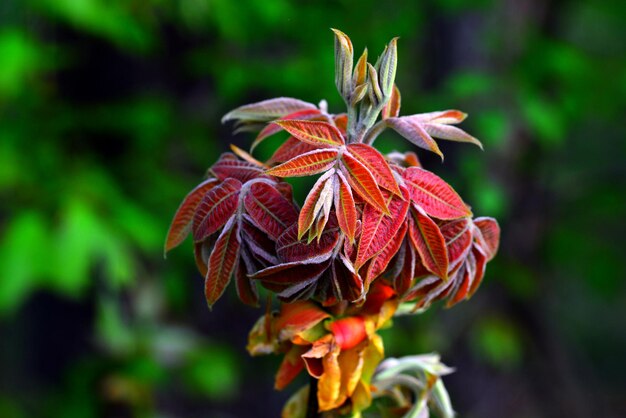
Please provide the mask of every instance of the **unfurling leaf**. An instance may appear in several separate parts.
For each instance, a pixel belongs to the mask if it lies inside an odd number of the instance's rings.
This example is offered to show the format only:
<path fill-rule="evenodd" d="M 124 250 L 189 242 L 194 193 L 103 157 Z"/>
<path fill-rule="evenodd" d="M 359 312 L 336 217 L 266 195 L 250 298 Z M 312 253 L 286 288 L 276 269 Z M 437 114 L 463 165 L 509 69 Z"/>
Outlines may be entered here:
<path fill-rule="evenodd" d="M 353 47 L 349 37 L 344 33 L 336 29 L 331 29 L 335 35 L 335 83 L 337 88 L 344 100 L 348 101 L 351 95 L 352 83 L 353 55 Z"/>
<path fill-rule="evenodd" d="M 412 201 L 420 207 L 429 215 L 437 219 L 448 220 L 471 216 L 471 212 L 454 189 L 443 180 L 431 172 L 418 167 L 409 167 L 404 171 L 403 176 L 404 181 L 410 193 Z"/>
<path fill-rule="evenodd" d="M 384 120 L 391 117 L 398 117 L 400 112 L 401 102 L 401 95 L 398 88 L 395 84 L 390 98 L 382 110 L 381 115 Z"/>
<path fill-rule="evenodd" d="M 380 59 L 380 63 L 378 77 L 380 85 L 380 88 L 387 102 L 392 95 L 394 86 L 397 64 L 397 38 L 393 38 L 385 49 Z"/>
<path fill-rule="evenodd" d="M 219 183 L 217 179 L 208 179 L 197 186 L 186 196 L 175 213 L 168 232 L 165 244 L 164 251 L 166 253 L 180 244 L 187 236 L 191 230 L 191 224 L 195 213 L 205 194 Z"/>

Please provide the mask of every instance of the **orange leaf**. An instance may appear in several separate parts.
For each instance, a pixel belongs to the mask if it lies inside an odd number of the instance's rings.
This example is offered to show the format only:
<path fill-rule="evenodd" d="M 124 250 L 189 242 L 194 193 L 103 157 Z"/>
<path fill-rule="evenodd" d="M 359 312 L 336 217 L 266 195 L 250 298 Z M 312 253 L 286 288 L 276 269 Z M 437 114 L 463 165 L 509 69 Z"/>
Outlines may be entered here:
<path fill-rule="evenodd" d="M 388 164 L 382 154 L 372 146 L 360 143 L 355 143 L 347 146 L 349 153 L 367 168 L 371 172 L 379 186 L 384 188 L 401 197 L 401 194 L 398 185 Z"/>
<path fill-rule="evenodd" d="M 283 120 L 309 120 L 317 117 L 321 117 L 323 115 L 319 109 L 306 109 L 289 114 L 280 118 Z M 261 131 L 253 142 L 250 148 L 251 152 L 264 140 L 268 137 L 282 130 L 282 127 L 279 125 L 274 123 L 270 123 Z"/>
<path fill-rule="evenodd" d="M 349 154 L 345 154 L 341 157 L 348 175 L 347 178 L 350 185 L 357 194 L 370 205 L 389 216 L 390 213 L 385 202 L 385 198 L 380 190 L 372 173 L 360 162 L 355 158 Z"/>
<path fill-rule="evenodd" d="M 272 175 L 279 177 L 294 177 L 314 175 L 325 171 L 331 168 L 336 162 L 338 155 L 338 151 L 333 149 L 320 149 L 303 154 L 292 159 L 267 171 L 266 173 Z"/>
<path fill-rule="evenodd" d="M 302 142 L 291 136 L 290 136 L 273 154 L 268 161 L 268 164 L 281 163 L 289 160 L 295 157 L 308 152 L 320 148 L 310 144 Z"/>
<path fill-rule="evenodd" d="M 335 188 L 334 193 L 334 199 L 335 211 L 340 229 L 341 229 L 348 239 L 350 243 L 354 243 L 355 237 L 357 217 L 358 216 L 352 192 L 344 175 L 339 170 L 336 174 L 337 177 L 334 183 Z"/>
<path fill-rule="evenodd" d="M 293 120 L 280 120 L 273 123 L 280 126 L 296 138 L 303 142 L 322 147 L 337 147 L 344 144 L 344 140 L 340 131 L 334 126 L 327 122 L 321 121 Z"/>

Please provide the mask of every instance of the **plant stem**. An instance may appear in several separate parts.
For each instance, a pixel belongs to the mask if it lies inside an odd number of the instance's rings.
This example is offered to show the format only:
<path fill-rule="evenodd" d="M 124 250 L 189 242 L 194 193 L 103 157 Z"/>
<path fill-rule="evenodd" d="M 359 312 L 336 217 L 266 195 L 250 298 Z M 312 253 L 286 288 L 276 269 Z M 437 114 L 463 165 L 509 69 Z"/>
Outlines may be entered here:
<path fill-rule="evenodd" d="M 307 406 L 306 418 L 319 418 L 320 416 L 318 412 L 318 407 L 317 390 L 318 380 L 310 375 L 309 396 Z"/>

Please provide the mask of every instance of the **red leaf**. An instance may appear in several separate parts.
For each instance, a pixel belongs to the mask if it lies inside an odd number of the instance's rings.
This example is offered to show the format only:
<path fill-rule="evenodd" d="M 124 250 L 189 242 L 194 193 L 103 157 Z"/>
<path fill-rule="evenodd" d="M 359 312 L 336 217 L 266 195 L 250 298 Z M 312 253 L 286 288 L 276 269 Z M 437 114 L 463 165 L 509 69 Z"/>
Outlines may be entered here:
<path fill-rule="evenodd" d="M 409 220 L 410 229 L 409 234 L 411 241 L 418 252 L 425 267 L 432 273 L 444 280 L 448 279 L 448 257 L 445 239 L 436 223 L 426 215 L 419 210 L 415 210 Z"/>
<path fill-rule="evenodd" d="M 411 195 L 411 199 L 429 215 L 436 218 L 444 220 L 448 220 L 471 216 L 471 212 L 454 189 L 439 177 L 428 171 L 418 167 L 409 167 L 403 172 L 403 177 Z"/>
<path fill-rule="evenodd" d="M 225 159 L 221 158 L 208 170 L 219 179 L 223 181 L 229 178 L 233 178 L 238 180 L 243 183 L 244 183 L 251 179 L 262 177 L 267 177 L 264 172 L 264 168 L 246 161 L 243 161 L 235 159 Z"/>
<path fill-rule="evenodd" d="M 480 247 L 485 253 L 487 257 L 487 261 L 491 260 L 496 254 L 498 250 L 500 237 L 500 228 L 497 222 L 494 218 L 484 217 L 474 219 L 474 224 L 480 232 L 477 240 Z"/>
<path fill-rule="evenodd" d="M 343 133 L 345 133 L 347 129 L 348 118 L 346 113 L 341 113 L 343 114 L 338 114 L 334 116 L 334 122 L 336 127 Z"/>
<path fill-rule="evenodd" d="M 348 174 L 347 178 L 350 185 L 357 194 L 370 205 L 388 215 L 390 214 L 389 210 L 386 205 L 384 196 L 380 190 L 372 173 L 361 163 L 355 158 L 347 153 L 342 156 L 344 167 Z"/>
<path fill-rule="evenodd" d="M 221 228 L 235 212 L 239 199 L 239 193 L 242 186 L 241 182 L 232 178 L 228 178 L 219 185 L 207 192 L 201 202 L 196 211 L 193 223 L 193 237 L 196 242 L 203 240 Z"/>
<path fill-rule="evenodd" d="M 401 98 L 400 92 L 397 86 L 394 83 L 394 87 L 392 92 L 392 96 L 382 110 L 381 114 L 383 119 L 386 119 L 392 117 L 398 117 L 400 112 Z"/>
<path fill-rule="evenodd" d="M 292 159 L 267 171 L 266 173 L 278 177 L 294 177 L 314 175 L 325 171 L 331 168 L 336 162 L 338 155 L 338 151 L 333 149 L 320 149 L 303 154 Z"/>
<path fill-rule="evenodd" d="M 388 206 L 391 216 L 387 216 L 371 206 L 365 206 L 362 217 L 362 230 L 359 242 L 355 265 L 358 269 L 368 260 L 382 251 L 390 240 L 395 236 L 402 225 L 406 220 L 407 213 L 409 208 L 408 192 L 403 188 L 405 199 L 389 194 L 388 201 Z"/>
<path fill-rule="evenodd" d="M 258 292 L 255 285 L 248 276 L 251 272 L 248 271 L 244 262 L 241 260 L 237 262 L 235 272 L 236 288 L 239 299 L 244 303 L 251 306 L 258 306 Z"/>
<path fill-rule="evenodd" d="M 289 114 L 285 116 L 281 117 L 281 120 L 308 120 L 316 118 L 322 116 L 320 109 L 306 109 Z M 282 127 L 279 125 L 274 123 L 270 123 L 260 132 L 252 144 L 250 150 L 253 151 L 256 146 L 262 142 L 266 138 L 282 130 Z"/>
<path fill-rule="evenodd" d="M 307 232 L 324 206 L 325 200 L 332 197 L 334 170 L 332 169 L 318 179 L 310 191 L 300 211 L 298 219 L 298 239 L 301 239 L 303 235 Z"/>
<path fill-rule="evenodd" d="M 379 186 L 384 188 L 399 196 L 401 195 L 398 185 L 388 164 L 383 155 L 374 148 L 372 146 L 360 143 L 356 143 L 346 146 L 352 157 L 354 157 L 371 172 Z"/>
<path fill-rule="evenodd" d="M 407 222 L 404 222 L 394 237 L 389 240 L 381 252 L 372 259 L 367 269 L 365 284 L 367 290 L 369 289 L 369 285 L 386 270 L 389 264 L 400 248 L 404 240 L 408 227 Z"/>
<path fill-rule="evenodd" d="M 285 354 L 275 378 L 275 390 L 283 390 L 304 368 L 304 362 L 301 356 L 310 348 L 301 346 L 293 345 L 287 353 Z"/>
<path fill-rule="evenodd" d="M 356 302 L 364 297 L 364 285 L 362 280 L 351 265 L 350 261 L 340 254 L 340 256 L 334 260 L 331 266 L 330 272 L 331 288 L 337 302 L 338 301 L 346 300 L 352 302 Z"/>
<path fill-rule="evenodd" d="M 217 179 L 208 179 L 197 186 L 186 196 L 178 208 L 171 223 L 167 236 L 164 249 L 165 253 L 179 245 L 187 236 L 191 230 L 191 224 L 193 217 L 205 194 L 219 183 Z"/>
<path fill-rule="evenodd" d="M 257 182 L 251 185 L 244 199 L 244 205 L 248 214 L 258 228 L 265 232 L 275 240 L 290 226 L 296 221 L 298 214 L 293 204 L 285 198 L 282 194 L 269 184 L 261 182 Z"/>
<path fill-rule="evenodd" d="M 238 259 L 240 243 L 239 240 L 239 226 L 233 217 L 226 226 L 220 235 L 209 258 L 208 271 L 205 281 L 205 294 L 207 302 L 210 308 L 220 298 L 229 283 Z"/>
<path fill-rule="evenodd" d="M 466 218 L 452 221 L 443 224 L 440 228 L 440 230 L 446 242 L 449 266 L 448 271 L 449 273 L 457 269 L 457 268 L 464 260 L 471 248 L 472 242 L 472 238 L 471 221 Z"/>
<path fill-rule="evenodd" d="M 424 128 L 422 123 L 409 116 L 403 117 L 392 117 L 385 119 L 385 123 L 396 131 L 405 138 L 417 146 L 421 148 L 435 152 L 438 155 L 443 159 L 443 155 L 434 139 L 428 134 Z"/>
<path fill-rule="evenodd" d="M 475 276 L 472 282 L 471 286 L 469 290 L 468 297 L 471 297 L 476 291 L 480 285 L 483 279 L 486 267 L 487 257 L 478 249 L 474 248 L 472 252 L 476 261 L 476 267 Z"/>
<path fill-rule="evenodd" d="M 253 157 L 249 153 L 245 151 L 233 144 L 230 144 L 230 147 L 233 152 L 234 153 L 240 158 L 245 161 L 257 166 L 265 169 L 269 168 L 267 165 L 261 162 Z"/>
<path fill-rule="evenodd" d="M 334 126 L 327 122 L 321 121 L 293 120 L 280 120 L 273 123 L 280 126 L 296 138 L 303 142 L 320 147 L 337 147 L 344 144 L 344 140 L 340 131 Z"/>
<path fill-rule="evenodd" d="M 297 99 L 285 97 L 280 97 L 246 105 L 239 107 L 228 113 L 222 119 L 222 123 L 231 120 L 240 120 L 246 122 L 252 122 L 256 121 L 263 122 L 274 120 L 295 112 L 308 109 L 316 109 L 315 105 Z"/>
<path fill-rule="evenodd" d="M 279 238 L 276 243 L 276 250 L 280 259 L 287 262 L 298 262 L 302 264 L 320 263 L 330 258 L 339 241 L 339 232 L 337 227 L 332 228 L 328 228 L 324 231 L 319 240 L 307 244 L 305 239 L 299 240 L 297 236 L 297 226 L 295 223 L 284 232 Z"/>
<path fill-rule="evenodd" d="M 302 142 L 295 138 L 290 136 L 274 153 L 270 159 L 268 160 L 268 164 L 281 163 L 289 160 L 295 157 L 313 150 L 319 149 L 319 147 L 306 143 Z"/>
<path fill-rule="evenodd" d="M 334 199 L 335 211 L 340 229 L 341 229 L 348 239 L 350 243 L 354 242 L 355 238 L 357 218 L 358 216 L 352 192 L 345 177 L 341 172 L 336 172 L 337 177 L 334 183 L 335 188 L 334 193 Z"/>
<path fill-rule="evenodd" d="M 416 273 L 417 261 L 417 255 L 415 250 L 412 245 L 410 245 L 408 240 L 404 240 L 403 246 L 398 253 L 403 255 L 397 262 L 401 263 L 398 275 L 394 278 L 394 288 L 399 295 L 404 296 L 409 289 L 415 277 L 419 277 Z"/>

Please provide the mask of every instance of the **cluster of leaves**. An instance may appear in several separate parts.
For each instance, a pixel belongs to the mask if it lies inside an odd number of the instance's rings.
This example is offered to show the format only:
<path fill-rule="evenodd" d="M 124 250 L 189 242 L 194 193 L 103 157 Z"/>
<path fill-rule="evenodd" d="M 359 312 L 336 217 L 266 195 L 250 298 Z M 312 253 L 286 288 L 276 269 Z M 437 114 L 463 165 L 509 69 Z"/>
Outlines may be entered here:
<path fill-rule="evenodd" d="M 348 312 L 355 314 L 368 305 L 375 283 L 389 287 L 387 297 L 397 303 L 412 303 L 414 311 L 423 311 L 435 300 L 446 299 L 448 307 L 470 297 L 481 283 L 487 262 L 496 254 L 500 231 L 495 220 L 490 218 L 472 219 L 472 211 L 453 188 L 437 175 L 422 168 L 415 153 L 382 155 L 372 144 L 385 128 L 391 128 L 417 146 L 443 156 L 433 138 L 480 144 L 476 139 L 454 126 L 467 116 L 456 109 L 400 117 L 401 95 L 395 83 L 396 61 L 396 39 L 389 43 L 375 65 L 367 63 L 367 49 L 353 67 L 353 46 L 346 35 L 335 29 L 336 85 L 348 108 L 346 114 L 330 114 L 324 101 L 319 106 L 292 98 L 276 98 L 240 107 L 227 114 L 222 121 L 235 121 L 237 131 L 260 131 L 250 150 L 272 135 L 285 130 L 290 136 L 266 162 L 260 162 L 245 151 L 233 147 L 235 154 L 225 154 L 209 170 L 209 178 L 187 196 L 174 217 L 166 244 L 166 251 L 178 245 L 191 230 L 193 236 L 198 267 L 205 277 L 206 298 L 211 307 L 221 295 L 234 275 L 240 300 L 251 305 L 258 302 L 256 282 L 275 293 L 282 302 L 313 301 L 340 317 Z M 320 175 L 300 208 L 292 199 L 290 187 L 282 178 Z M 318 395 L 321 411 L 337 408 L 353 394 L 356 386 L 345 386 L 339 376 L 328 388 L 342 387 L 345 396 L 328 401 L 329 391 L 320 388 Z M 300 362 L 306 363 L 307 354 L 300 347 L 296 351 Z M 321 375 L 308 368 L 309 374 L 318 379 Z M 295 356 L 291 349 L 286 358 Z M 364 406 L 351 403 L 358 410 Z"/>

